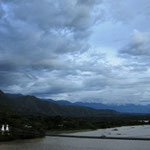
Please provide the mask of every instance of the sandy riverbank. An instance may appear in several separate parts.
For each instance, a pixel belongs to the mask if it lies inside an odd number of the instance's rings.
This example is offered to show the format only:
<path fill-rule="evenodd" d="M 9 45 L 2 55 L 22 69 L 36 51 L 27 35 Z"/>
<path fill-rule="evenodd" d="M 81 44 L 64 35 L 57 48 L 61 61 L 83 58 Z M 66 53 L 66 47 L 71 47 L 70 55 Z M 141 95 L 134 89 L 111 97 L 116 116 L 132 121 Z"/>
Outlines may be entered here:
<path fill-rule="evenodd" d="M 119 137 L 137 137 L 146 138 L 150 138 L 150 125 L 145 125 L 143 126 L 130 126 L 120 127 L 112 128 L 104 129 L 100 129 L 93 131 L 79 132 L 73 133 L 69 133 L 69 135 L 77 135 L 81 136 L 79 135 L 86 136 L 104 136 Z"/>

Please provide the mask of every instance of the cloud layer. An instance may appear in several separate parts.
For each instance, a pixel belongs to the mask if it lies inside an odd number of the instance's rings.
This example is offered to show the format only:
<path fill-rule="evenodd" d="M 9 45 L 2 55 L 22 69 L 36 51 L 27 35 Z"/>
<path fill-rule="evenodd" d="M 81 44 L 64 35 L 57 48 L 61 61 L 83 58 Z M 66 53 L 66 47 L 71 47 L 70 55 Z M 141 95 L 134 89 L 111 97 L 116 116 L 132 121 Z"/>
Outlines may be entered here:
<path fill-rule="evenodd" d="M 118 0 L 114 2 L 107 0 L 71 0 L 43 0 L 42 2 L 38 0 L 2 0 L 0 3 L 0 88 L 6 92 L 28 94 L 36 95 L 42 98 L 64 99 L 72 101 L 90 101 L 106 103 L 141 103 L 145 102 L 150 103 L 150 99 L 149 88 L 150 84 L 149 67 L 150 46 L 149 13 L 148 0 L 141 1 L 132 1 L 127 0 L 126 2 Z"/>

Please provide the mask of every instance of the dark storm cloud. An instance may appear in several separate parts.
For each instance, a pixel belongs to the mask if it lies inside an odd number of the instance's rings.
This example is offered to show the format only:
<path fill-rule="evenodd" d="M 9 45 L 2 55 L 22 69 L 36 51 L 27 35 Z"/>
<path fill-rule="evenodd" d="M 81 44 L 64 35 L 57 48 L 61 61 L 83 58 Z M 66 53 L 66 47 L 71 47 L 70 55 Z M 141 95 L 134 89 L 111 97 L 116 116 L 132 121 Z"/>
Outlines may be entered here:
<path fill-rule="evenodd" d="M 148 33 L 143 33 L 137 30 L 134 30 L 134 31 L 132 35 L 130 43 L 119 52 L 135 56 L 149 56 L 150 54 L 150 45 L 149 43 L 150 41 Z"/>
<path fill-rule="evenodd" d="M 20 62 L 20 59 L 24 59 L 24 64 L 32 64 L 32 61 L 37 61 L 50 58 L 57 57 L 56 55 L 63 54 L 68 52 L 79 51 L 84 51 L 88 49 L 88 45 L 84 41 L 87 36 L 88 38 L 89 34 L 88 28 L 93 22 L 91 18 L 91 13 L 92 6 L 88 5 L 80 5 L 75 1 L 70 2 L 66 1 L 48 1 L 44 0 L 42 3 L 36 0 L 28 1 L 19 1 L 7 1 L 11 3 L 3 3 L 8 6 L 6 10 L 7 16 L 0 21 L 1 25 L 1 29 L 0 31 L 1 37 L 0 42 L 1 40 L 0 48 L 1 46 L 1 51 L 5 51 L 8 56 L 6 56 L 7 58 L 12 56 Z M 83 37 L 85 38 L 82 40 L 80 39 Z"/>
<path fill-rule="evenodd" d="M 12 64 L 8 62 L 0 62 L 0 71 L 11 71 L 9 72 L 14 71 L 16 70 L 16 66 L 15 66 Z"/>
<path fill-rule="evenodd" d="M 11 75 L 13 74 L 5 71 L 0 71 L 0 83 L 1 87 L 4 87 L 2 88 L 6 87 L 5 88 L 8 87 L 8 86 L 16 83 L 16 81 L 13 75 Z"/>
<path fill-rule="evenodd" d="M 36 0 L 32 0 L 20 1 L 18 0 L 14 3 L 11 2 L 10 7 L 10 12 L 12 16 L 14 19 L 18 19 L 24 22 L 30 22 L 30 24 L 33 24 L 39 27 L 43 30 L 49 30 L 51 26 L 51 28 L 60 28 L 64 29 L 64 27 L 69 28 L 67 29 L 73 30 L 71 29 L 78 30 L 83 29 L 83 30 L 87 29 L 92 22 L 90 17 L 92 8 L 95 3 L 95 1 L 83 2 L 85 1 L 78 1 L 74 0 L 69 2 L 70 1 L 65 0 L 61 1 L 57 0 L 47 0 L 49 1 L 44 0 L 43 2 Z"/>
<path fill-rule="evenodd" d="M 85 42 L 91 33 L 89 29 L 92 24 L 94 23 L 95 19 L 92 15 L 94 7 L 94 5 L 98 3 L 98 1 L 90 1 L 77 0 L 69 1 L 65 0 L 61 1 L 57 0 L 43 0 L 42 2 L 38 0 L 16 0 L 12 1 L 8 0 L 3 0 L 0 4 L 0 13 L 1 11 L 0 19 L 0 65 L 1 77 L 0 88 L 11 91 L 14 87 L 14 92 L 21 92 L 28 93 L 28 91 L 31 87 L 31 93 L 37 93 L 41 90 L 35 86 L 46 85 L 44 90 L 52 93 L 58 93 L 67 92 L 70 88 L 72 83 L 68 83 L 70 79 L 63 80 L 59 80 L 60 76 L 57 75 L 57 79 L 52 76 L 56 75 L 53 71 L 57 70 L 58 74 L 66 74 L 66 76 L 72 74 L 76 74 L 78 65 L 68 64 L 66 56 L 71 57 L 72 53 L 74 54 L 78 52 L 80 53 L 84 52 L 89 49 L 89 45 Z M 45 75 L 45 71 L 48 74 L 52 74 L 51 76 Z M 76 87 L 72 87 L 72 91 L 77 89 Z M 45 83 L 47 79 L 49 84 L 49 86 Z M 56 85 L 51 82 L 55 80 Z M 76 69 L 72 70 L 74 66 Z"/>

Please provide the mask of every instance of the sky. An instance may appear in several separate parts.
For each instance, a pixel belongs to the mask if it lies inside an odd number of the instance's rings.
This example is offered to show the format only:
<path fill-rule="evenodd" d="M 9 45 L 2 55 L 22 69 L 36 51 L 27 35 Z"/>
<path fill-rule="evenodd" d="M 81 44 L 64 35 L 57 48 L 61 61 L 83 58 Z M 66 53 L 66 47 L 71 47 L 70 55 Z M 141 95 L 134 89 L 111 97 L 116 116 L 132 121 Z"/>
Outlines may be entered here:
<path fill-rule="evenodd" d="M 8 93 L 21 93 L 25 95 L 34 95 L 41 98 L 60 100 L 67 100 L 73 102 L 79 101 L 86 102 L 94 102 L 106 104 L 150 104 L 150 27 L 150 5 L 149 0 L 62 0 L 0 0 L 0 89 Z"/>

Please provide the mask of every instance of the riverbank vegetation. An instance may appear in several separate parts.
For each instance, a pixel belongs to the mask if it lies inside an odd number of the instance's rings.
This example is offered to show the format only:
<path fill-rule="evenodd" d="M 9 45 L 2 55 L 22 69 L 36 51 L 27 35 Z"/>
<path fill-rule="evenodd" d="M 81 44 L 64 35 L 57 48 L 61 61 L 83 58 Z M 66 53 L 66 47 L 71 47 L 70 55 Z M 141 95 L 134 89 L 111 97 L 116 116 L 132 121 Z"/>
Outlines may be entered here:
<path fill-rule="evenodd" d="M 4 107 L 0 107 L 0 125 L 3 124 L 9 124 L 10 130 L 9 134 L 1 135 L 0 136 L 0 141 L 5 141 L 17 139 L 26 139 L 30 138 L 43 137 L 47 131 L 51 132 L 52 131 L 62 131 L 77 130 L 94 129 L 107 128 L 123 126 L 137 125 L 141 125 L 150 124 L 150 115 L 132 114 L 122 114 L 105 116 L 95 117 L 74 117 L 56 116 L 36 115 L 26 115 L 15 112 L 8 108 L 3 106 Z"/>

